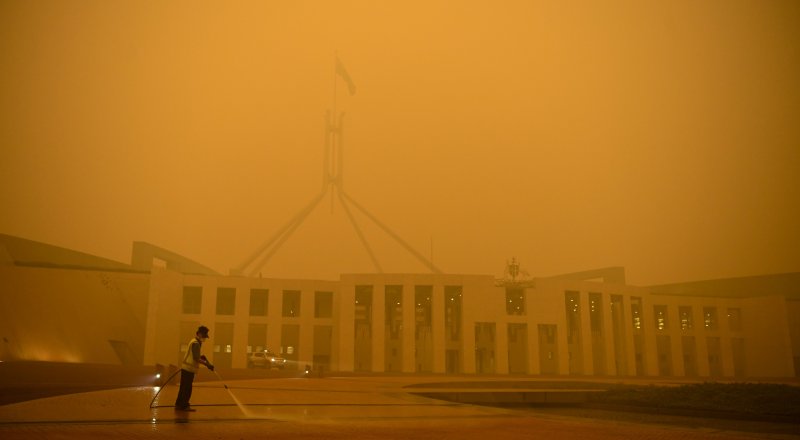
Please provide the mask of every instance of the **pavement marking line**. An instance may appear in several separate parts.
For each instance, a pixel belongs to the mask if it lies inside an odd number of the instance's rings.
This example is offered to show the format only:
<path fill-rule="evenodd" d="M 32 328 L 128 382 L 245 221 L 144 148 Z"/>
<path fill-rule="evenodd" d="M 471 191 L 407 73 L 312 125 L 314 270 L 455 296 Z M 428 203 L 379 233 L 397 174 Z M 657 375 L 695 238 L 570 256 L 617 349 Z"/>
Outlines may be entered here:
<path fill-rule="evenodd" d="M 275 406 L 279 407 L 286 406 L 318 406 L 367 407 L 469 407 L 477 405 L 458 403 L 433 403 L 429 404 L 421 403 L 314 403 L 248 403 L 243 406 L 257 406 L 270 407 Z M 233 407 L 237 404 L 215 404 L 192 404 L 193 407 Z M 153 409 L 160 408 L 174 408 L 174 405 L 163 405 L 159 406 L 153 406 Z"/>
<path fill-rule="evenodd" d="M 128 425 L 144 425 L 161 424 L 184 423 L 189 420 L 193 422 L 249 422 L 253 423 L 260 422 L 265 422 L 286 423 L 286 421 L 278 419 L 258 418 L 177 418 L 172 419 L 166 418 L 155 421 L 151 420 L 54 420 L 32 421 L 0 421 L 0 428 L 4 427 L 45 425 L 49 426 L 66 425 L 87 425 L 96 426 L 109 425 L 111 426 L 123 424 Z"/>

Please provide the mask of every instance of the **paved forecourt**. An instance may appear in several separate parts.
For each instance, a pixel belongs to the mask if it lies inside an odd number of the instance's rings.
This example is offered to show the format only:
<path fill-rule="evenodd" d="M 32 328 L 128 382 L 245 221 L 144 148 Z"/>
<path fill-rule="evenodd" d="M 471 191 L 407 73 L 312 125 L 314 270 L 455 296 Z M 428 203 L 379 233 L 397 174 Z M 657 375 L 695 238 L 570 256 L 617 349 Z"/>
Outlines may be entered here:
<path fill-rule="evenodd" d="M 196 383 L 191 401 L 197 412 L 176 412 L 173 406 L 178 386 L 168 385 L 149 408 L 157 387 L 130 388 L 65 395 L 0 406 L 0 439 L 37 438 L 83 439 L 88 438 L 269 438 L 276 439 L 331 438 L 438 439 L 446 438 L 471 439 L 525 438 L 554 439 L 584 438 L 589 439 L 730 439 L 765 438 L 757 435 L 711 429 L 632 423 L 538 414 L 532 411 L 497 408 L 446 402 L 409 393 L 408 385 L 421 382 L 420 378 L 398 377 L 330 377 L 326 378 L 294 378 Z"/>

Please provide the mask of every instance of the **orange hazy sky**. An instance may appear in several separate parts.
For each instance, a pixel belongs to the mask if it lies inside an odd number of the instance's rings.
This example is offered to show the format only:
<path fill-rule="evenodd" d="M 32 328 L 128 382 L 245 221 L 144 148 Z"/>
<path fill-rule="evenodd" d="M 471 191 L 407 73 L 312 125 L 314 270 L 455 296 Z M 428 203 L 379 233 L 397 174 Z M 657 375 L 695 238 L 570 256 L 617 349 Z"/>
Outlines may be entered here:
<path fill-rule="evenodd" d="M 277 1 L 233 2 L 179 1 L 4 1 L 0 10 L 0 232 L 128 262 L 132 240 L 148 241 L 227 273 L 313 199 L 321 187 L 326 113 L 334 104 L 334 53 L 338 54 L 358 88 L 351 97 L 340 78 L 336 88 L 336 110 L 345 111 L 344 184 L 346 192 L 446 272 L 502 275 L 506 261 L 515 256 L 531 276 L 544 276 L 614 265 L 625 266 L 634 285 L 800 271 L 800 2 L 794 1 Z M 337 277 L 339 273 L 374 271 L 341 206 L 324 201 L 263 269 L 264 276 Z M 425 268 L 363 217 L 358 219 L 386 272 L 425 272 Z"/>

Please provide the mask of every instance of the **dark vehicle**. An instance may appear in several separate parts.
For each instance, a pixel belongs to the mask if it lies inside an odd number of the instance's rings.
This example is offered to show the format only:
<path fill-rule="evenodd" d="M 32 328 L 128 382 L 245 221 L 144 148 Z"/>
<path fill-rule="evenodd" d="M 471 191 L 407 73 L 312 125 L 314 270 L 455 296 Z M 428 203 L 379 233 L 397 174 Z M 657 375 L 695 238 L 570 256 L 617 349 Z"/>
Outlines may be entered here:
<path fill-rule="evenodd" d="M 248 368 L 267 368 L 271 369 L 274 368 L 283 369 L 286 363 L 286 359 L 277 354 L 268 350 L 263 350 L 265 351 L 251 353 L 248 359 Z"/>

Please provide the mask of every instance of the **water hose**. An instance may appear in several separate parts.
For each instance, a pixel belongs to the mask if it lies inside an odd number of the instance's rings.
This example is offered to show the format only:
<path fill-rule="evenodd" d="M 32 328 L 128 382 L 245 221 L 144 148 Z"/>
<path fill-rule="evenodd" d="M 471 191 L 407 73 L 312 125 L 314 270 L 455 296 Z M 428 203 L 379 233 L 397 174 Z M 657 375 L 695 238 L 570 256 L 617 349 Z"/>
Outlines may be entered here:
<path fill-rule="evenodd" d="M 149 407 L 151 409 L 153 409 L 153 404 L 160 393 L 169 383 L 181 370 L 182 369 L 177 369 L 167 380 L 159 389 L 151 401 Z"/>

